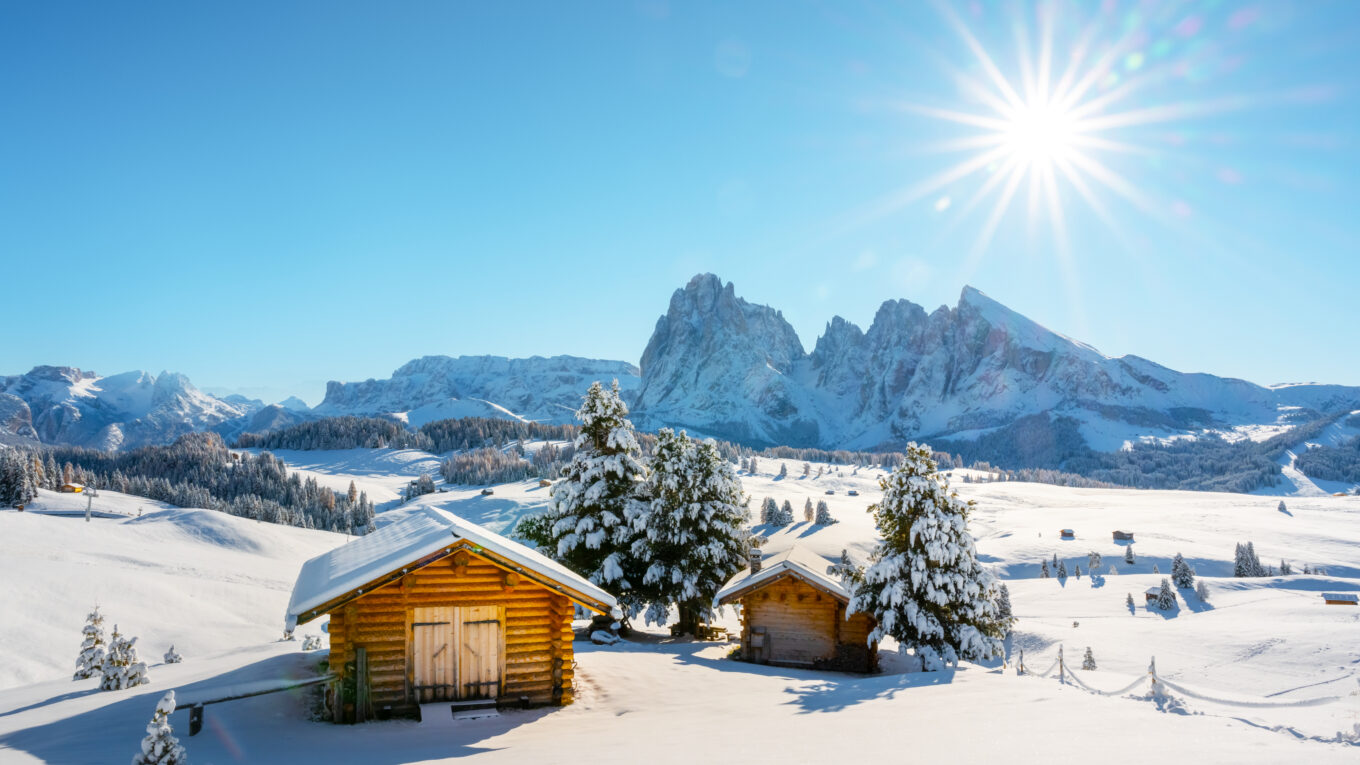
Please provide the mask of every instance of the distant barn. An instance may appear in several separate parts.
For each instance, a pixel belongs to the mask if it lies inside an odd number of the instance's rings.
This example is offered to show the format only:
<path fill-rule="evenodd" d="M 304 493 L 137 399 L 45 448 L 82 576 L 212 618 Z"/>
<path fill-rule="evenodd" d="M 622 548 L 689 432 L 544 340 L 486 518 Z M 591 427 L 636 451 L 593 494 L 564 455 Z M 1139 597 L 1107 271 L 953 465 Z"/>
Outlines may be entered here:
<path fill-rule="evenodd" d="M 1112 532 L 1114 542 L 1115 541 L 1134 541 L 1134 532 L 1129 532 L 1116 530 Z"/>
<path fill-rule="evenodd" d="M 1322 593 L 1325 603 L 1329 605 L 1349 605 L 1354 606 L 1360 604 L 1360 596 L 1355 593 Z"/>
<path fill-rule="evenodd" d="M 82 493 L 85 488 L 83 485 L 75 483 L 68 482 L 62 484 L 60 487 L 60 491 L 66 493 Z"/>
<path fill-rule="evenodd" d="M 877 667 L 877 645 L 868 643 L 868 636 L 876 624 L 867 613 L 845 614 L 851 593 L 840 581 L 826 573 L 829 563 L 825 558 L 796 546 L 763 560 L 758 550 L 754 551 L 750 566 L 733 577 L 716 595 L 719 605 L 740 603 L 742 610 L 742 654 L 749 661 L 778 665 L 812 667 L 859 672 L 874 672 Z"/>
<path fill-rule="evenodd" d="M 1145 598 L 1146 602 L 1153 602 L 1157 600 L 1160 595 L 1161 590 L 1160 586 L 1149 587 L 1145 592 Z"/>
<path fill-rule="evenodd" d="M 1075 533 L 1073 529 L 1069 529 L 1065 528 L 1060 530 L 1060 538 L 1065 539 L 1075 539 Z"/>

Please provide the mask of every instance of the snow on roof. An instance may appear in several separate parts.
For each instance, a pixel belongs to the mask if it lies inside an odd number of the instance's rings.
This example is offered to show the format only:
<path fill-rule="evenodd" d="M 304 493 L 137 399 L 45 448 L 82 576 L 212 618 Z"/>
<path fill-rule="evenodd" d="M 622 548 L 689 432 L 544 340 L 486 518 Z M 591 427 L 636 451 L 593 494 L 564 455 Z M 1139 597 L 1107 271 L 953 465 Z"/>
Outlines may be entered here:
<path fill-rule="evenodd" d="M 732 577 L 716 595 L 715 601 L 721 603 L 726 599 L 755 585 L 773 580 L 789 573 L 795 574 L 837 597 L 849 601 L 851 594 L 844 584 L 826 572 L 831 563 L 828 559 L 799 546 L 795 545 L 762 561 L 761 570 L 753 574 L 748 566 Z"/>
<path fill-rule="evenodd" d="M 534 550 L 439 508 L 420 505 L 407 511 L 407 516 L 376 531 L 307 561 L 300 570 L 286 614 L 286 622 L 290 629 L 308 612 L 421 558 L 462 540 L 534 571 L 612 609 L 617 605 L 613 596 L 565 567 Z"/>
<path fill-rule="evenodd" d="M 1325 592 L 1321 594 L 1325 600 L 1334 600 L 1356 602 L 1360 602 L 1360 596 L 1355 593 L 1329 593 Z"/>
<path fill-rule="evenodd" d="M 1145 593 L 1149 595 L 1160 595 L 1161 590 L 1160 586 L 1154 586 L 1146 589 Z"/>

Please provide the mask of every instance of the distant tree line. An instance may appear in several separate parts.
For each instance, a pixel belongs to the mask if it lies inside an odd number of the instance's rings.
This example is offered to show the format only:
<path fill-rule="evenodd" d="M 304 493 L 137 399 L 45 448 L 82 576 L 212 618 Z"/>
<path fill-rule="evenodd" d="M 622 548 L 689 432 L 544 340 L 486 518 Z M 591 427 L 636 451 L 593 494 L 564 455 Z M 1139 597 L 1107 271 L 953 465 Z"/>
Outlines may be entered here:
<path fill-rule="evenodd" d="M 330 450 L 364 448 L 408 448 L 430 450 L 433 444 L 425 434 L 409 430 L 400 423 L 391 419 L 345 416 L 327 418 L 301 423 L 266 434 L 246 433 L 239 436 L 234 445 L 238 448 L 309 450 Z"/>
<path fill-rule="evenodd" d="M 484 447 L 456 453 L 441 463 L 440 472 L 447 482 L 455 484 L 483 485 L 514 482 L 534 478 L 556 478 L 570 461 L 575 450 L 571 442 L 560 446 L 550 442 L 527 454 L 523 445 L 517 442 L 506 450 L 494 447 Z"/>
<path fill-rule="evenodd" d="M 285 525 L 359 534 L 371 529 L 375 505 L 352 484 L 345 493 L 319 486 L 315 479 L 288 472 L 284 463 L 268 452 L 256 455 L 231 453 L 218 434 L 204 432 L 185 435 L 169 446 L 149 446 L 125 452 L 108 452 L 76 447 L 53 447 L 27 453 L 24 462 L 40 487 L 56 490 L 66 481 L 141 496 L 183 507 L 198 507 L 222 511 L 230 514 Z"/>
<path fill-rule="evenodd" d="M 1360 437 L 1356 437 L 1338 446 L 1312 446 L 1296 457 L 1294 466 L 1311 478 L 1352 483 L 1360 483 Z"/>

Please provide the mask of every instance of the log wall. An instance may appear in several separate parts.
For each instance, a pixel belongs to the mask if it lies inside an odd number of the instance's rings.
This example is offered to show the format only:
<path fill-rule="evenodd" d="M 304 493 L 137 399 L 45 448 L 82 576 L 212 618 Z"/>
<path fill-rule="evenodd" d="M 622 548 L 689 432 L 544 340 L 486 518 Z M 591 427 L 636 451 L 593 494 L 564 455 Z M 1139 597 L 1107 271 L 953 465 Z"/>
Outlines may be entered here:
<path fill-rule="evenodd" d="M 743 653 L 748 660 L 797 666 L 806 666 L 868 673 L 876 670 L 876 647 L 868 644 L 868 636 L 873 627 L 873 619 L 864 613 L 845 618 L 845 604 L 837 598 L 793 577 L 782 577 L 742 597 L 742 637 Z M 765 645 L 753 646 L 752 635 L 755 628 L 763 628 Z"/>
<path fill-rule="evenodd" d="M 419 703 L 412 687 L 415 683 L 411 621 L 415 607 L 503 605 L 504 675 L 498 703 L 518 704 L 523 696 L 533 705 L 566 704 L 573 700 L 572 602 L 565 596 L 511 573 L 476 555 L 454 555 L 412 571 L 396 581 L 361 596 L 330 613 L 330 670 L 343 678 L 347 663 L 352 662 L 358 645 L 366 649 L 370 671 L 373 709 L 399 714 L 412 714 Z"/>

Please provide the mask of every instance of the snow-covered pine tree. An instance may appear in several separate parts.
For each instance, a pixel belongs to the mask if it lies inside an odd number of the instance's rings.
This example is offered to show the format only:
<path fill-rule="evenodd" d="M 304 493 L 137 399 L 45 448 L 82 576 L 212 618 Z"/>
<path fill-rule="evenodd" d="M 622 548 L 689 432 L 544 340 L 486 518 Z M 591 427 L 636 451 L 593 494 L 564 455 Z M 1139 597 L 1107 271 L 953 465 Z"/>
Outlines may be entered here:
<path fill-rule="evenodd" d="M 855 585 L 862 577 L 862 569 L 856 565 L 848 554 L 848 550 L 843 548 L 837 563 L 829 565 L 826 574 L 835 577 L 849 588 L 853 589 Z"/>
<path fill-rule="evenodd" d="M 1176 604 L 1176 598 L 1174 592 L 1168 579 L 1162 578 L 1160 589 L 1156 599 L 1156 607 L 1164 611 L 1174 608 Z"/>
<path fill-rule="evenodd" d="M 783 479 L 787 477 L 788 473 L 787 464 L 785 463 L 781 463 L 780 471 L 777 476 L 778 479 Z"/>
<path fill-rule="evenodd" d="M 1102 565 L 1102 557 L 1097 551 L 1091 551 L 1088 555 L 1088 572 L 1093 574 L 1098 573 L 1098 567 Z"/>
<path fill-rule="evenodd" d="M 645 493 L 649 501 L 637 504 L 629 520 L 638 536 L 631 551 L 636 560 L 648 562 L 640 591 L 647 603 L 646 618 L 649 623 L 664 623 L 672 604 L 679 609 L 679 632 L 696 635 L 700 622 L 708 616 L 714 595 L 730 576 L 747 562 L 746 500 L 731 465 L 722 458 L 714 441 L 693 442 L 685 432 L 659 431 Z"/>
<path fill-rule="evenodd" d="M 806 499 L 803 512 L 805 521 L 811 523 L 813 522 L 816 514 L 810 497 Z"/>
<path fill-rule="evenodd" d="M 1094 671 L 1098 669 L 1093 654 L 1092 649 L 1088 646 L 1086 649 L 1083 660 L 1082 669 L 1085 671 Z"/>
<path fill-rule="evenodd" d="M 629 507 L 637 501 L 638 481 L 646 472 L 625 403 L 620 398 L 617 380 L 607 389 L 597 381 L 591 385 L 576 416 L 582 422 L 570 462 L 562 470 L 562 479 L 552 485 L 544 524 L 546 552 L 595 583 L 611 587 L 626 610 L 636 611 L 637 604 L 632 602 L 628 591 L 637 584 L 646 563 L 630 556 L 634 536 L 628 520 Z"/>
<path fill-rule="evenodd" d="M 1068 576 L 1068 572 L 1065 565 L 1065 561 L 1060 561 L 1057 568 L 1056 577 L 1060 582 L 1065 582 Z"/>
<path fill-rule="evenodd" d="M 825 500 L 819 500 L 817 504 L 815 515 L 815 523 L 818 525 L 831 525 L 839 522 L 830 515 L 829 507 Z"/>
<path fill-rule="evenodd" d="M 1050 578 L 1051 575 L 1047 559 L 1041 562 L 1040 578 L 1045 579 Z"/>
<path fill-rule="evenodd" d="M 1251 540 L 1246 543 L 1246 555 L 1251 564 L 1252 572 L 1249 576 L 1267 576 L 1266 568 L 1261 564 L 1260 560 L 1254 548 L 1254 544 Z"/>
<path fill-rule="evenodd" d="M 83 629 L 83 640 L 77 662 L 77 666 L 73 679 L 77 680 L 100 676 L 106 655 L 106 645 L 103 625 L 104 619 L 97 606 L 93 611 L 87 615 L 87 621 Z"/>
<path fill-rule="evenodd" d="M 780 521 L 779 525 L 789 525 L 794 523 L 794 511 L 790 501 L 786 499 L 781 506 L 779 515 Z"/>
<path fill-rule="evenodd" d="M 1186 589 L 1193 588 L 1195 579 L 1193 571 L 1185 561 L 1182 555 L 1178 552 L 1173 559 L 1171 572 L 1172 580 L 1177 588 Z"/>
<path fill-rule="evenodd" d="M 1290 575 L 1293 573 L 1291 565 L 1287 561 L 1282 559 L 1280 563 L 1280 574 L 1285 576 Z"/>
<path fill-rule="evenodd" d="M 1016 620 L 1013 615 L 1009 592 L 1007 585 L 1003 582 L 998 586 L 997 601 L 997 613 L 1002 623 L 1002 628 L 1004 633 L 1009 633 Z"/>
<path fill-rule="evenodd" d="M 865 612 L 878 621 L 868 640 L 873 643 L 892 635 L 902 652 L 913 649 L 927 670 L 964 660 L 986 659 L 1000 654 L 1003 623 L 997 611 L 997 581 L 978 561 L 972 536 L 967 532 L 967 519 L 973 505 L 958 498 L 938 471 L 928 446 L 909 443 L 901 463 L 879 483 L 885 495 L 870 508 L 882 540 L 873 553 L 862 582 L 856 588 L 846 613 Z"/>
<path fill-rule="evenodd" d="M 802 477 L 806 478 L 810 476 L 811 468 L 810 463 L 804 462 L 802 468 Z"/>
<path fill-rule="evenodd" d="M 1136 609 L 1134 600 L 1130 592 L 1126 597 L 1126 607 L 1133 611 Z"/>
<path fill-rule="evenodd" d="M 1252 575 L 1250 563 L 1246 555 L 1245 546 L 1240 542 L 1235 545 L 1233 577 L 1247 577 Z"/>
<path fill-rule="evenodd" d="M 1081 580 L 1081 571 L 1079 563 L 1074 563 L 1074 576 L 1077 580 Z"/>
<path fill-rule="evenodd" d="M 1125 551 L 1124 560 L 1126 564 L 1132 564 L 1136 563 L 1134 550 L 1132 544 L 1124 549 Z"/>
<path fill-rule="evenodd" d="M 1052 563 L 1052 567 L 1055 572 L 1058 567 L 1059 561 L 1058 554 L 1055 552 L 1053 556 Z"/>
<path fill-rule="evenodd" d="M 186 751 L 174 736 L 169 717 L 176 710 L 175 691 L 169 691 L 159 700 L 154 714 L 146 729 L 147 733 L 141 744 L 141 752 L 133 758 L 132 765 L 183 765 L 188 762 Z"/>
<path fill-rule="evenodd" d="M 173 644 L 172 643 L 163 658 L 165 664 L 182 663 L 182 656 L 176 652 Z"/>
<path fill-rule="evenodd" d="M 760 523 L 764 525 L 773 524 L 776 522 L 779 512 L 779 507 L 777 501 L 771 497 L 766 497 L 762 503 L 760 513 Z"/>
<path fill-rule="evenodd" d="M 135 645 L 136 637 L 129 639 L 119 633 L 116 624 L 110 637 L 108 650 L 102 668 L 100 690 L 119 690 L 150 682 L 146 672 L 146 665 L 139 661 Z"/>
<path fill-rule="evenodd" d="M 1207 603 L 1209 600 L 1209 592 L 1203 579 L 1199 579 L 1195 588 L 1195 594 L 1201 602 Z"/>
<path fill-rule="evenodd" d="M 1286 504 L 1282 499 L 1277 506 L 1278 512 L 1287 513 L 1287 509 Z"/>
<path fill-rule="evenodd" d="M 749 472 L 753 475 L 758 472 L 758 462 L 756 457 L 752 456 L 750 460 L 750 465 Z"/>
<path fill-rule="evenodd" d="M 1161 573 L 1159 568 L 1157 564 L 1154 562 L 1152 569 L 1153 574 L 1159 574 Z"/>

